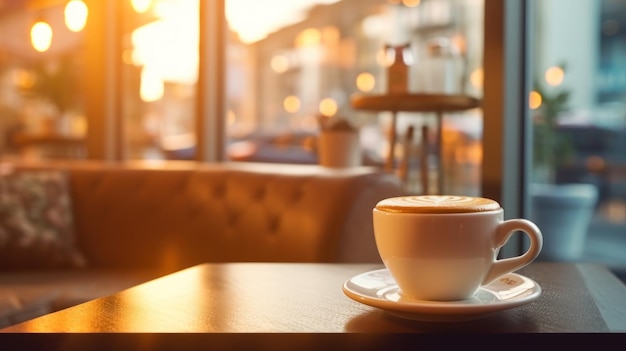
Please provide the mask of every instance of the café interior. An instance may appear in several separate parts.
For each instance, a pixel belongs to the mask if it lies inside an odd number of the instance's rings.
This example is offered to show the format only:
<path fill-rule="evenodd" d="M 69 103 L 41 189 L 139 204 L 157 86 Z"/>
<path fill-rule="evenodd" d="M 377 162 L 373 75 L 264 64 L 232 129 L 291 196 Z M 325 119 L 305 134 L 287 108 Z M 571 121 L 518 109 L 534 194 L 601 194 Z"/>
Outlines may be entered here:
<path fill-rule="evenodd" d="M 626 65 L 626 0 L 522 0 L 523 11 L 503 16 L 500 0 L 104 0 L 0 0 L 0 163 L 54 161 L 198 163 L 323 165 L 319 141 L 324 128 L 343 123 L 358 133 L 359 164 L 399 177 L 407 193 L 481 196 L 498 200 L 510 216 L 536 220 L 546 238 L 552 230 L 566 235 L 547 244 L 545 260 L 597 262 L 606 265 L 626 283 Z M 404 93 L 409 97 L 435 95 L 447 103 L 451 96 L 470 102 L 458 109 L 395 107 L 385 103 L 359 106 L 358 97 L 389 96 L 396 63 L 404 63 Z M 552 186 L 583 184 L 590 200 L 573 229 L 563 229 L 570 220 L 563 214 L 546 215 L 536 208 Z M 523 237 L 502 249 L 502 255 L 515 254 L 526 244 Z M 579 241 L 577 253 L 566 253 L 569 241 Z M 556 225 L 540 222 L 552 216 L 560 219 Z"/>

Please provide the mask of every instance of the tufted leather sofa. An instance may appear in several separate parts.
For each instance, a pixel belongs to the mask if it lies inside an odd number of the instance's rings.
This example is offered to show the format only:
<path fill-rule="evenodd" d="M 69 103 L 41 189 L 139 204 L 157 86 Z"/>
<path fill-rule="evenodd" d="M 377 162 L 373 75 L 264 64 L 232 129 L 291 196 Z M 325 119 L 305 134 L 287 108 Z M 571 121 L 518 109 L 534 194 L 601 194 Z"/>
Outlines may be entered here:
<path fill-rule="evenodd" d="M 68 172 L 76 246 L 87 262 L 86 268 L 55 271 L 0 272 L 0 326 L 19 322 L 42 314 L 115 292 L 147 280 L 202 262 L 240 262 L 263 261 L 302 262 L 379 262 L 373 235 L 371 211 L 377 201 L 404 193 L 398 178 L 369 167 L 330 169 L 312 165 L 285 165 L 229 162 L 212 164 L 181 161 L 148 162 L 134 161 L 105 163 L 96 161 L 22 161 L 8 165 L 19 170 L 58 169 Z"/>

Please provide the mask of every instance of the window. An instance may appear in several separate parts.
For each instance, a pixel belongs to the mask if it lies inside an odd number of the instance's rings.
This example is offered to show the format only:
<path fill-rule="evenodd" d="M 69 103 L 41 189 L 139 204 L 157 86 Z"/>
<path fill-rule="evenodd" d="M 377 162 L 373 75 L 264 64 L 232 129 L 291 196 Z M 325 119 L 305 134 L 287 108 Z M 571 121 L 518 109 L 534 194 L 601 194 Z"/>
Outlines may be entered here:
<path fill-rule="evenodd" d="M 124 128 L 125 158 L 138 159 L 193 159 L 193 153 L 196 143 L 195 131 L 197 87 L 198 77 L 199 59 L 199 5 L 198 0 L 155 0 L 151 1 L 130 1 L 123 10 L 126 14 L 121 43 L 123 60 L 122 75 L 123 99 L 121 103 L 124 116 Z"/>
<path fill-rule="evenodd" d="M 590 189 L 577 189 L 578 194 L 591 195 L 586 212 L 581 209 L 568 220 L 564 209 L 575 205 L 565 203 L 564 187 L 560 188 L 558 200 L 548 196 L 552 188 L 544 185 L 531 190 L 531 205 L 535 207 L 533 215 L 545 227 L 546 251 L 550 259 L 583 260 L 604 262 L 626 277 L 626 236 L 626 159 L 623 154 L 626 149 L 626 69 L 623 64 L 626 59 L 626 1 L 617 0 L 585 1 L 542 0 L 533 2 L 534 28 L 531 34 L 533 56 L 530 63 L 534 91 L 531 99 L 533 135 L 534 158 L 531 181 L 535 183 L 559 185 L 585 184 Z M 553 206 L 559 200 L 558 213 L 548 212 L 538 208 L 546 200 Z M 552 229 L 547 217 L 559 219 L 558 229 Z M 584 205 L 584 198 L 578 198 L 575 203 Z M 556 241 L 556 236 L 561 234 L 567 235 Z M 565 228 L 569 223 L 573 224 L 571 229 Z"/>
<path fill-rule="evenodd" d="M 346 121 L 359 130 L 364 164 L 382 167 L 390 148 L 388 135 L 392 116 L 390 111 L 362 111 L 354 108 L 350 101 L 354 94 L 383 94 L 387 92 L 388 68 L 392 59 L 390 47 L 408 45 L 404 52 L 410 64 L 408 70 L 408 91 L 414 93 L 435 91 L 443 86 L 440 77 L 428 82 L 430 73 L 440 74 L 448 80 L 447 93 L 466 94 L 480 99 L 482 92 L 482 23 L 483 1 L 440 0 L 400 1 L 383 0 L 265 1 L 226 0 L 226 9 L 230 33 L 227 48 L 227 107 L 228 158 L 233 161 L 261 162 L 318 163 L 315 140 L 324 125 Z M 423 125 L 430 127 L 426 149 L 429 154 L 429 177 L 436 178 L 439 162 L 445 165 L 445 186 L 450 193 L 480 194 L 480 170 L 482 159 L 482 114 L 480 109 L 444 114 L 442 159 L 438 159 L 433 149 L 437 148 L 436 119 L 435 113 L 399 111 L 397 125 L 396 164 L 400 163 L 405 151 L 417 156 L 421 149 L 421 134 L 417 133 L 409 144 L 405 146 L 405 134 L 411 125 L 418 132 Z M 414 156 L 410 158 L 409 188 L 420 193 L 418 157 Z M 443 61 L 440 68 L 427 69 L 438 61 Z"/>
<path fill-rule="evenodd" d="M 7 156 L 42 157 L 55 157 L 69 154 L 80 157 L 84 155 L 82 140 L 86 131 L 84 84 L 80 74 L 84 69 L 84 56 L 83 46 L 85 35 L 85 22 L 88 15 L 84 2 L 75 0 L 58 6 L 39 6 L 35 3 L 26 10 L 24 2 L 15 1 L 5 4 L 0 9 L 0 90 L 0 155 Z"/>

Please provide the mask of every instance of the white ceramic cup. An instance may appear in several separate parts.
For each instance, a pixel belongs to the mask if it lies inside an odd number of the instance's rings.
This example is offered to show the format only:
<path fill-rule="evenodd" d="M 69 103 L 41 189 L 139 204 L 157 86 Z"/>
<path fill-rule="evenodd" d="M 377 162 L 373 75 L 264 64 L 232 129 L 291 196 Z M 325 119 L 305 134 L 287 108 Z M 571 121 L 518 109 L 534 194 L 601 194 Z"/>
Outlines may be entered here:
<path fill-rule="evenodd" d="M 464 300 L 472 297 L 481 286 L 489 283 L 502 275 L 519 269 L 533 261 L 539 254 L 543 241 L 540 229 L 533 222 L 523 219 L 503 220 L 503 210 L 496 201 L 478 197 L 452 196 L 405 196 L 381 200 L 373 210 L 373 223 L 377 248 L 385 266 L 396 281 L 403 297 L 414 299 L 440 301 Z M 517 231 L 523 231 L 530 239 L 530 247 L 523 255 L 504 259 L 497 259 L 499 248 L 504 245 L 511 235 Z"/>

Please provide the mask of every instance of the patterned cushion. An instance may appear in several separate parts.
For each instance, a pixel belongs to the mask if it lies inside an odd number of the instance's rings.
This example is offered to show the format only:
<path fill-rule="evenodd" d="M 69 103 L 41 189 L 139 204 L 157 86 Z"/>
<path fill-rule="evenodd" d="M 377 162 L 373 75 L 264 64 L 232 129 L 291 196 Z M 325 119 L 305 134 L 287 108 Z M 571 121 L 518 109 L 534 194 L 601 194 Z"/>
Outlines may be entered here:
<path fill-rule="evenodd" d="M 85 260 L 74 246 L 73 219 L 71 204 L 68 188 L 68 176 L 64 172 L 48 170 L 22 170 L 0 174 L 0 271 L 15 270 L 73 268 L 85 267 Z"/>

